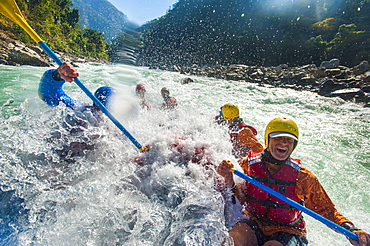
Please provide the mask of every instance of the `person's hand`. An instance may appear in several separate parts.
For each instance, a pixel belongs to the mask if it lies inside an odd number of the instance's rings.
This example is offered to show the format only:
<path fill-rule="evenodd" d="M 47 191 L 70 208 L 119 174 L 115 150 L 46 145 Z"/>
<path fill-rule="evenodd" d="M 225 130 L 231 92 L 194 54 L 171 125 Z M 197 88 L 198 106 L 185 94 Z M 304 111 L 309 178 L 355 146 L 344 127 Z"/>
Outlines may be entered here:
<path fill-rule="evenodd" d="M 79 75 L 76 68 L 69 63 L 67 62 L 66 62 L 59 66 L 58 71 L 60 75 L 60 77 L 64 80 L 69 82 L 73 82 L 75 77 L 78 77 Z"/>
<path fill-rule="evenodd" d="M 148 109 L 146 110 L 151 110 L 152 108 L 152 107 L 149 103 L 145 102 L 144 106 Z"/>
<path fill-rule="evenodd" d="M 233 174 L 230 169 L 234 167 L 234 165 L 228 160 L 223 160 L 219 165 L 217 168 L 217 173 L 224 177 L 226 185 L 230 186 L 229 187 L 233 186 L 234 182 L 233 178 Z"/>
<path fill-rule="evenodd" d="M 370 234 L 364 231 L 360 230 L 358 231 L 354 231 L 354 232 L 358 237 L 359 241 L 358 242 L 351 239 L 349 239 L 352 245 L 357 246 L 370 246 Z"/>
<path fill-rule="evenodd" d="M 150 145 L 145 145 L 147 146 L 144 146 L 140 148 L 140 152 L 145 152 L 150 151 Z"/>

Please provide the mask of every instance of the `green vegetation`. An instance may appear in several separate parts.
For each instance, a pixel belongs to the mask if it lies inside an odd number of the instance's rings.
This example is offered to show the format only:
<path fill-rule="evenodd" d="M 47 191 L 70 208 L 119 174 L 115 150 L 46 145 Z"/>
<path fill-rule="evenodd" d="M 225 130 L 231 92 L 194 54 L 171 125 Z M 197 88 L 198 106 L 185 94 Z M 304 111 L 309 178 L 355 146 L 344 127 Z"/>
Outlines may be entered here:
<path fill-rule="evenodd" d="M 338 58 L 343 66 L 355 66 L 363 60 L 370 60 L 370 0 L 325 0 L 321 1 L 311 0 L 300 1 L 278 0 L 249 0 L 179 0 L 165 15 L 138 28 L 130 24 L 125 15 L 116 10 L 108 1 L 96 0 L 73 0 L 79 10 L 72 8 L 72 0 L 17 0 L 18 5 L 29 23 L 44 40 L 55 50 L 99 58 L 108 59 L 108 54 L 111 61 L 150 66 L 164 66 L 221 65 L 238 64 L 273 66 L 285 63 L 291 66 L 296 66 L 314 63 L 318 66 L 322 61 Z M 9 35 L 28 44 L 34 41 L 17 25 L 4 17 L 0 19 L 0 29 Z M 89 23 L 89 29 L 81 25 L 80 14 L 85 11 L 82 23 Z M 103 33 L 109 36 L 108 44 Z"/>
<path fill-rule="evenodd" d="M 190 66 L 194 64 L 201 65 L 207 65 L 239 63 L 243 64 L 268 66 L 286 63 L 292 66 L 314 63 L 318 65 L 324 60 L 338 57 L 343 65 L 353 66 L 364 60 L 369 59 L 370 51 L 369 43 L 370 39 L 370 0 L 356 0 L 318 1 L 314 0 L 300 1 L 271 0 L 261 1 L 230 0 L 226 1 L 216 0 L 180 0 L 166 15 L 142 27 L 144 47 L 139 57 L 140 64 L 148 66 L 175 65 Z"/>
<path fill-rule="evenodd" d="M 107 46 L 104 35 L 94 30 L 85 28 L 78 24 L 80 17 L 78 9 L 71 8 L 72 4 L 71 0 L 35 0 L 31 1 L 25 0 L 17 0 L 18 5 L 25 18 L 30 25 L 51 48 L 55 50 L 104 59 L 108 59 L 107 50 Z M 0 29 L 4 32 L 16 39 L 28 44 L 33 43 L 33 41 L 23 29 L 13 22 L 2 16 L 0 20 Z"/>

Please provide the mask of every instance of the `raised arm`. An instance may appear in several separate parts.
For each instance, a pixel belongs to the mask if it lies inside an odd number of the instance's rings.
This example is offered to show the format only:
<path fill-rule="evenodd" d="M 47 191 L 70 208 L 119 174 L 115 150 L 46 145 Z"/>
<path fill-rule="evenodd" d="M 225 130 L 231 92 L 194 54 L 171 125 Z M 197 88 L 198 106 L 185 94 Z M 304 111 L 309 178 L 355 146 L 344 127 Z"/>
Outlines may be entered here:
<path fill-rule="evenodd" d="M 72 82 L 75 77 L 79 76 L 79 74 L 75 68 L 71 64 L 67 63 L 63 63 L 58 69 L 51 69 L 46 71 L 43 76 L 40 82 L 39 87 L 38 93 L 40 98 L 50 106 L 58 106 L 61 101 L 68 107 L 74 109 L 75 107 L 76 101 L 67 95 L 62 88 L 66 80 L 67 81 Z"/>

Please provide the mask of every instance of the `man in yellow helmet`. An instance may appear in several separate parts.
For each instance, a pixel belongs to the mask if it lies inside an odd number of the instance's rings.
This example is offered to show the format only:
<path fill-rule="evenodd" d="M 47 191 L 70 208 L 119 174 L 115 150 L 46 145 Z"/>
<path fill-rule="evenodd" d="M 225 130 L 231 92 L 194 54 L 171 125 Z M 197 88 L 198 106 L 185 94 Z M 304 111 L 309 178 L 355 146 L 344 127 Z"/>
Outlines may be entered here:
<path fill-rule="evenodd" d="M 352 222 L 339 213 L 315 175 L 301 165 L 301 161 L 290 157 L 298 142 L 299 138 L 298 126 L 293 120 L 285 118 L 276 118 L 269 122 L 265 131 L 265 141 L 266 149 L 260 154 L 250 151 L 247 158 L 243 159 L 239 164 L 247 175 L 264 184 L 296 202 L 303 204 L 308 208 L 339 225 L 357 234 L 360 242 L 350 241 L 353 245 L 370 245 L 370 234 L 356 228 Z M 229 161 L 223 160 L 216 171 L 225 179 L 226 186 L 231 187 L 241 203 L 245 205 L 244 213 L 249 218 L 238 221 L 229 232 L 234 241 L 234 245 L 244 245 L 295 246 L 307 245 L 305 223 L 301 211 L 285 203 L 249 182 L 240 183 L 236 188 L 231 169 L 234 165 Z"/>
<path fill-rule="evenodd" d="M 219 124 L 228 124 L 229 130 L 230 140 L 233 146 L 232 152 L 234 156 L 240 160 L 246 156 L 249 150 L 258 153 L 263 151 L 263 147 L 256 137 L 258 131 L 253 127 L 244 123 L 243 119 L 239 117 L 239 110 L 238 106 L 231 103 L 227 103 L 221 107 L 220 114 L 215 117 L 215 121 Z"/>

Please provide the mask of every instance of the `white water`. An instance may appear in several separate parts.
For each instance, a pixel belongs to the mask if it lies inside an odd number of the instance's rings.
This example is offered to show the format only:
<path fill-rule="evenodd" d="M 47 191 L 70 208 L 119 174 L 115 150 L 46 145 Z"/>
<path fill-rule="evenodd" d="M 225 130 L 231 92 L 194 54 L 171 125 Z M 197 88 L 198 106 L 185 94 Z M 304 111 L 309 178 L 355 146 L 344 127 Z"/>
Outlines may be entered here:
<path fill-rule="evenodd" d="M 143 145 L 151 144 L 151 151 L 142 155 L 126 137 L 114 135 L 114 126 L 88 130 L 85 135 L 100 134 L 101 138 L 95 140 L 96 148 L 73 163 L 61 162 L 54 149 L 60 148 L 63 141 L 47 142 L 46 138 L 60 125 L 67 110 L 64 106 L 50 108 L 37 97 L 38 82 L 46 68 L 0 66 L 1 97 L 0 106 L 11 98 L 15 102 L 2 108 L 0 131 L 1 145 L 0 160 L 1 202 L 0 241 L 7 245 L 221 245 L 227 235 L 223 212 L 224 206 L 221 194 L 212 187 L 216 176 L 214 169 L 186 161 L 196 147 L 205 146 L 208 159 L 217 165 L 223 159 L 235 160 L 230 154 L 231 148 L 225 129 L 214 124 L 212 120 L 224 103 L 231 102 L 237 104 L 246 123 L 252 125 L 259 131 L 258 138 L 262 143 L 264 127 L 271 119 L 284 116 L 294 119 L 300 127 L 301 141 L 292 156 L 302 159 L 305 166 L 316 174 L 339 210 L 360 228 L 370 231 L 369 158 L 370 109 L 334 98 L 324 98 L 309 92 L 298 92 L 293 90 L 261 87 L 254 84 L 198 77 L 191 77 L 195 83 L 181 85 L 181 80 L 188 77 L 177 73 L 151 70 L 144 68 L 119 65 L 90 65 L 82 64 L 79 69 L 82 82 L 92 91 L 105 84 L 117 88 L 120 96 L 114 114 L 128 131 Z M 305 215 L 310 245 L 350 245 L 346 238 Z M 133 91 L 137 83 L 143 83 L 146 87 L 148 100 L 154 108 L 150 111 L 140 110 Z M 162 100 L 159 90 L 166 86 L 179 103 L 178 109 L 174 111 L 159 110 Z M 74 84 L 66 84 L 65 91 L 74 98 L 89 103 L 87 96 Z M 169 146 L 179 135 L 184 148 L 182 155 Z M 141 167 L 131 160 L 136 156 L 146 157 L 145 166 Z M 72 137 L 67 141 L 77 140 Z"/>

